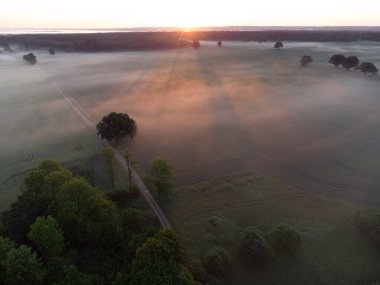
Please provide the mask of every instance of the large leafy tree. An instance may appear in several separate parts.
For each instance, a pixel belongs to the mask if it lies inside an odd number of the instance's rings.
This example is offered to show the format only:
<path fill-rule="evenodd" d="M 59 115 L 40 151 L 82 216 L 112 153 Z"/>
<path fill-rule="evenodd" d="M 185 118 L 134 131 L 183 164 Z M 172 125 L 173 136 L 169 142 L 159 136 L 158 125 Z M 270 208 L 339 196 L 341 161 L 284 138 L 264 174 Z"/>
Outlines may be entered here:
<path fill-rule="evenodd" d="M 161 230 L 152 237 L 147 239 L 143 245 L 136 252 L 136 257 L 132 265 L 132 270 L 130 276 L 130 285 L 144 285 L 148 284 L 153 285 L 194 285 L 195 283 L 190 272 L 188 270 L 184 265 L 184 251 L 176 235 L 172 231 L 166 230 Z"/>
<path fill-rule="evenodd" d="M 266 240 L 259 230 L 253 227 L 248 227 L 242 232 L 240 244 L 239 249 L 241 257 L 250 263 L 254 263 L 265 260 L 268 256 L 269 248 L 268 244 Z"/>
<path fill-rule="evenodd" d="M 283 48 L 283 43 L 281 41 L 277 41 L 274 46 L 274 48 L 278 49 Z"/>
<path fill-rule="evenodd" d="M 368 74 L 373 74 L 373 75 L 378 73 L 378 70 L 375 65 L 371 62 L 363 62 L 356 68 L 365 74 L 370 73 Z"/>
<path fill-rule="evenodd" d="M 211 249 L 205 254 L 203 263 L 205 268 L 208 273 L 214 276 L 219 277 L 224 273 L 229 266 L 230 262 L 230 257 L 229 255 L 225 249 L 221 247 L 214 247 Z"/>
<path fill-rule="evenodd" d="M 16 202 L 12 204 L 10 210 L 3 212 L 1 218 L 7 235 L 18 242 L 28 242 L 27 235 L 30 229 L 30 225 L 33 224 L 38 216 L 47 216 L 55 212 L 55 198 L 64 183 L 73 177 L 72 173 L 54 161 L 48 160 L 41 163 L 38 169 L 29 174 L 25 180 L 25 186 L 22 193 L 18 198 Z"/>
<path fill-rule="evenodd" d="M 8 252 L 7 256 L 4 261 L 5 273 L 4 280 L 4 284 L 9 285 L 38 285 L 43 284 L 45 273 L 43 269 L 42 263 L 35 253 L 28 246 L 22 245 L 17 248 L 13 248 Z"/>
<path fill-rule="evenodd" d="M 305 66 L 313 62 L 313 58 L 312 57 L 308 55 L 304 55 L 300 60 L 300 64 L 303 66 Z"/>
<path fill-rule="evenodd" d="M 116 207 L 112 202 L 108 200 L 102 192 L 88 184 L 83 178 L 74 178 L 67 182 L 58 194 L 56 199 L 57 205 L 57 218 L 66 235 L 65 237 L 71 241 L 79 243 L 94 243 L 110 244 L 119 238 L 120 234 L 119 219 L 118 213 Z"/>
<path fill-rule="evenodd" d="M 159 157 L 158 157 L 152 161 L 150 165 L 150 174 L 151 182 L 156 190 L 159 194 L 160 195 L 166 195 L 173 190 L 174 184 L 174 172 L 171 165 L 169 161 L 163 158 Z"/>
<path fill-rule="evenodd" d="M 29 54 L 25 54 L 23 57 L 23 60 L 29 63 L 34 65 L 35 64 L 37 63 L 37 59 L 35 55 L 32 53 L 27 53 Z"/>
<path fill-rule="evenodd" d="M 0 284 L 2 285 L 4 284 L 3 281 L 5 278 L 5 260 L 10 250 L 15 248 L 15 243 L 13 243 L 10 239 L 2 237 L 0 237 Z"/>
<path fill-rule="evenodd" d="M 359 59 L 355 56 L 349 56 L 347 57 L 346 57 L 342 63 L 342 65 L 346 70 L 350 70 L 349 69 L 357 67 L 359 64 Z"/>
<path fill-rule="evenodd" d="M 63 233 L 58 224 L 56 220 L 50 216 L 45 217 L 37 217 L 36 222 L 30 227 L 30 231 L 28 235 L 29 238 L 37 247 L 42 256 L 46 258 L 50 258 L 59 255 L 62 251 L 64 247 L 64 240 Z"/>
<path fill-rule="evenodd" d="M 122 113 L 111 112 L 111 113 L 103 117 L 101 121 L 96 126 L 98 133 L 102 139 L 107 139 L 105 140 L 111 141 L 115 140 L 116 142 L 123 138 L 123 137 L 128 136 L 132 138 L 136 135 L 137 131 L 137 127 L 135 121 L 131 118 L 130 118 L 128 114 Z"/>
<path fill-rule="evenodd" d="M 345 56 L 341 54 L 336 54 L 334 55 L 330 58 L 329 63 L 334 64 L 335 67 L 337 67 L 342 64 L 345 59 Z"/>
<path fill-rule="evenodd" d="M 49 54 L 53 56 L 54 56 L 56 52 L 54 48 L 52 47 L 50 47 L 49 50 Z"/>
<path fill-rule="evenodd" d="M 301 243 L 301 239 L 299 234 L 297 230 L 293 227 L 288 225 L 282 224 L 276 226 L 270 231 L 269 236 L 269 240 L 274 248 L 279 251 L 287 252 L 291 252 L 295 250 L 300 244 Z"/>

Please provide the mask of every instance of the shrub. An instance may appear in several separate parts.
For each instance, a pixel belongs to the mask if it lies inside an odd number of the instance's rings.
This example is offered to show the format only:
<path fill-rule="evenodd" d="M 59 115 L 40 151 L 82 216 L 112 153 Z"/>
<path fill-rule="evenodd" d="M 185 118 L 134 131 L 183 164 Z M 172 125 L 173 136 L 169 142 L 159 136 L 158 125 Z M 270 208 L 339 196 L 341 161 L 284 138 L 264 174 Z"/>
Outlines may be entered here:
<path fill-rule="evenodd" d="M 31 64 L 35 64 L 37 61 L 37 60 L 36 56 L 32 53 L 27 53 L 29 54 L 26 54 L 23 56 L 23 60 L 26 61 Z"/>
<path fill-rule="evenodd" d="M 312 57 L 308 55 L 305 55 L 301 58 L 300 63 L 303 66 L 305 66 L 313 62 L 313 58 Z"/>
<path fill-rule="evenodd" d="M 221 276 L 229 266 L 230 262 L 230 257 L 226 250 L 224 248 L 216 246 L 211 249 L 205 254 L 203 263 L 204 267 L 207 272 L 208 273 L 217 277 Z"/>
<path fill-rule="evenodd" d="M 201 259 L 193 259 L 187 266 L 193 277 L 195 281 L 197 281 L 201 283 L 207 283 L 209 279 L 209 276 L 207 272 L 204 267 L 203 263 Z"/>
<path fill-rule="evenodd" d="M 283 43 L 280 41 L 279 41 L 275 43 L 274 48 L 279 49 L 279 48 L 283 48 Z"/>
<path fill-rule="evenodd" d="M 255 263 L 264 260 L 268 258 L 270 252 L 268 244 L 266 240 L 263 236 L 261 232 L 257 229 L 253 227 L 248 227 L 243 231 L 241 235 L 241 239 L 239 248 L 240 254 L 242 258 L 251 263 Z"/>
<path fill-rule="evenodd" d="M 300 236 L 297 230 L 293 227 L 288 225 L 282 224 L 278 225 L 277 225 L 270 231 L 269 236 L 269 238 L 270 242 L 273 247 L 274 248 L 279 251 L 288 252 L 294 251 L 300 244 L 301 240 Z"/>
<path fill-rule="evenodd" d="M 329 63 L 334 64 L 335 67 L 337 67 L 342 64 L 345 59 L 345 56 L 341 54 L 337 54 L 335 55 L 334 55 L 330 58 Z"/>

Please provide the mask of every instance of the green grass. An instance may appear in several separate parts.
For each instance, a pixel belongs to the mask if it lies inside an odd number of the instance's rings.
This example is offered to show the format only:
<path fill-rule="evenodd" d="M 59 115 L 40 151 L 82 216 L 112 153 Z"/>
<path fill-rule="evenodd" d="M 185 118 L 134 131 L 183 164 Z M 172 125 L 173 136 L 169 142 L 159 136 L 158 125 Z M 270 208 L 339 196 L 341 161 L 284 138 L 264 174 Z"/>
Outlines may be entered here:
<path fill-rule="evenodd" d="M 355 205 L 326 197 L 322 193 L 318 195 L 303 193 L 292 187 L 269 177 L 254 173 L 244 173 L 226 176 L 207 182 L 177 188 L 167 209 L 171 221 L 185 243 L 190 258 L 201 257 L 214 245 L 220 245 L 226 247 L 233 257 L 233 267 L 222 280 L 222 284 L 236 285 L 241 284 L 367 284 L 380 278 L 378 268 L 380 260 L 380 254 L 373 243 L 366 238 L 355 226 L 354 218 L 357 210 L 373 212 L 377 209 Z M 249 266 L 240 260 L 237 250 L 240 231 L 249 226 L 254 226 L 267 233 L 273 226 L 281 223 L 293 225 L 301 232 L 302 244 L 294 256 L 277 256 L 265 265 L 259 266 Z M 212 229 L 210 218 L 215 216 L 224 217 L 226 227 L 219 231 L 218 237 Z"/>
<path fill-rule="evenodd" d="M 83 53 L 57 54 L 54 58 L 44 53 L 37 53 L 40 67 L 47 81 L 55 82 L 61 89 L 76 100 L 90 116 L 94 124 L 110 111 L 127 112 L 137 121 L 138 134 L 132 142 L 126 140 L 118 147 L 123 153 L 127 148 L 141 163 L 141 168 L 146 171 L 149 161 L 158 155 L 171 159 L 177 174 L 177 184 L 184 185 L 206 180 L 233 172 L 257 170 L 306 191 L 316 191 L 334 188 L 370 190 L 378 203 L 377 182 L 380 177 L 380 153 L 379 149 L 380 133 L 378 78 L 334 68 L 328 62 L 330 56 L 336 53 L 355 54 L 363 61 L 371 61 L 380 65 L 379 46 L 370 42 L 349 43 L 285 43 L 284 50 L 274 50 L 272 43 L 255 43 L 225 42 L 223 48 L 217 48 L 216 43 L 204 42 L 199 50 L 185 49 L 162 51 L 107 53 Z M 305 68 L 299 67 L 299 59 L 306 54 L 313 56 L 314 62 Z M 365 198 L 360 195 L 352 195 L 353 200 L 361 201 Z"/>

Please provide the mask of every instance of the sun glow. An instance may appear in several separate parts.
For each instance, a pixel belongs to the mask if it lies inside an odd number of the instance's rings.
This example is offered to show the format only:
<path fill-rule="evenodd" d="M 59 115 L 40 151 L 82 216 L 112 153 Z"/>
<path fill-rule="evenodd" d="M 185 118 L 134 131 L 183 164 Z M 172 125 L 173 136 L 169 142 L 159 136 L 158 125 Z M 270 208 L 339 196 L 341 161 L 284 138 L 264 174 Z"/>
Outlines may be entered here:
<path fill-rule="evenodd" d="M 159 1 L 145 0 L 136 1 L 114 0 L 103 1 L 97 0 L 92 1 L 90 5 L 85 1 L 67 0 L 63 2 L 52 2 L 48 0 L 36 0 L 32 1 L 15 0 L 2 3 L 0 11 L 0 28 L 23 28 L 27 27 L 60 28 L 116 28 L 139 27 L 181 27 L 187 30 L 193 27 L 226 26 L 287 26 L 296 25 L 300 26 L 317 25 L 380 25 L 380 1 L 366 0 L 358 1 L 334 0 L 320 0 L 316 2 L 312 2 L 305 7 L 303 0 L 274 1 L 260 1 L 238 0 L 230 1 L 202 0 L 185 1 L 163 0 Z"/>

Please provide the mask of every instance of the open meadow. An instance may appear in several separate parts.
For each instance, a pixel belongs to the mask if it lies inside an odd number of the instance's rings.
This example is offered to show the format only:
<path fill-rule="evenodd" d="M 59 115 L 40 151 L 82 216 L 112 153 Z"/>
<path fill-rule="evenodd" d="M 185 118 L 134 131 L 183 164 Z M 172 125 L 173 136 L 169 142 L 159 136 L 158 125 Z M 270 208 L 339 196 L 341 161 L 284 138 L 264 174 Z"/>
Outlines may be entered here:
<path fill-rule="evenodd" d="M 174 164 L 178 184 L 183 185 L 206 180 L 225 174 L 253 169 L 277 178 L 300 189 L 310 191 L 331 190 L 344 193 L 345 198 L 361 199 L 376 204 L 380 203 L 380 197 L 376 196 L 380 177 L 380 120 L 379 77 L 365 76 L 357 72 L 347 72 L 340 68 L 336 69 L 327 62 L 332 54 L 357 55 L 361 61 L 371 61 L 380 66 L 380 47 L 375 43 L 285 43 L 284 50 L 274 50 L 271 43 L 258 43 L 225 42 L 223 47 L 219 48 L 212 42 L 203 42 L 200 50 L 184 49 L 164 51 L 84 54 L 58 54 L 54 57 L 37 53 L 39 60 L 38 66 L 50 81 L 79 103 L 95 123 L 110 111 L 128 112 L 138 123 L 138 134 L 132 143 L 126 142 L 120 149 L 128 148 L 141 163 L 142 169 L 146 169 L 147 163 L 158 154 L 167 158 Z M 298 60 L 305 54 L 311 55 L 315 60 L 310 66 L 301 67 Z"/>
<path fill-rule="evenodd" d="M 357 210 L 376 211 L 380 203 L 380 76 L 364 76 L 358 71 L 347 72 L 328 63 L 332 54 L 357 55 L 361 61 L 370 61 L 380 67 L 380 46 L 370 42 L 338 43 L 284 43 L 284 49 L 275 50 L 272 43 L 226 42 L 219 49 L 214 42 L 202 42 L 200 50 L 184 49 L 161 51 L 99 53 L 59 53 L 50 57 L 46 51 L 35 51 L 38 62 L 35 66 L 29 66 L 21 61 L 22 54 L 0 55 L 0 168 L 0 209 L 5 208 L 17 195 L 23 174 L 46 158 L 56 159 L 70 165 L 100 153 L 102 146 L 94 131 L 87 129 L 71 110 L 61 93 L 74 99 L 94 124 L 111 111 L 128 113 L 137 122 L 138 134 L 132 141 L 124 140 L 116 147 L 123 153 L 127 148 L 140 163 L 139 171 L 146 174 L 150 159 L 161 156 L 170 160 L 175 170 L 177 186 L 170 202 L 162 203 L 173 226 L 184 240 L 191 257 L 199 257 L 212 245 L 221 244 L 236 256 L 236 240 L 242 228 L 253 225 L 265 231 L 278 223 L 290 223 L 301 232 L 302 248 L 295 256 L 276 259 L 270 267 L 247 269 L 234 258 L 233 271 L 221 284 L 347 284 L 362 284 L 379 279 L 380 257 L 374 246 L 354 226 L 354 217 Z M 215 237 L 208 227 L 210 217 L 223 218 L 228 226 L 224 240 Z M 311 55 L 315 62 L 302 68 L 298 61 L 304 55 Z"/>

